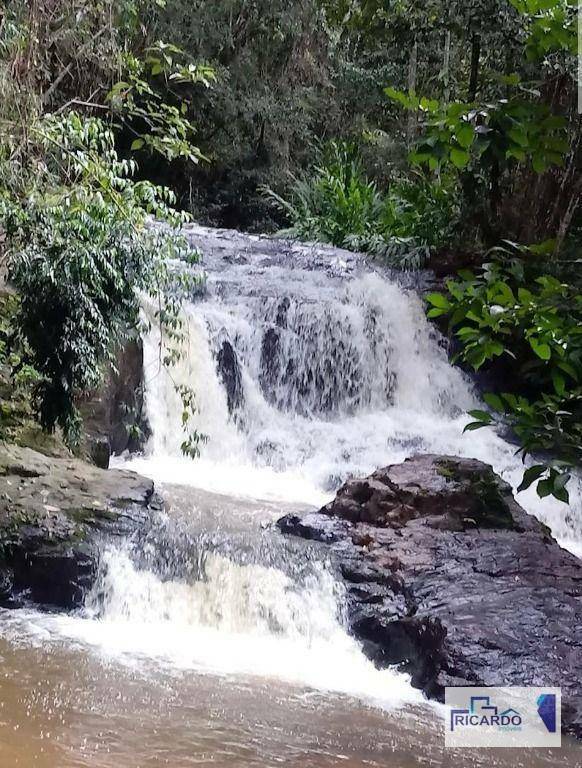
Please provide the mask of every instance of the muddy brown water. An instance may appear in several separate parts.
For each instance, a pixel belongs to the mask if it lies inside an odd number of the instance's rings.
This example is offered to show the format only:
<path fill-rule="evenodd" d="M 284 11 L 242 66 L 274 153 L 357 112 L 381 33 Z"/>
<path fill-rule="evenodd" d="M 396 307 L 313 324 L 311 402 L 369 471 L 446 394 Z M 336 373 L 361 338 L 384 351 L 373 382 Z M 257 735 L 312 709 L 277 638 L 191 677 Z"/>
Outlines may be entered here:
<path fill-rule="evenodd" d="M 481 766 L 539 768 L 582 765 L 582 746 L 569 742 L 559 750 L 513 750 L 445 751 L 442 720 L 430 709 L 407 707 L 394 711 L 385 711 L 342 697 L 289 687 L 272 680 L 198 674 L 161 668 L 141 658 L 130 664 L 120 664 L 73 645 L 44 649 L 40 638 L 37 648 L 25 642 L 0 642 L 2 669 L 0 680 L 0 765 L 4 768 L 136 768 L 208 766 L 231 768 L 282 766 L 313 768 L 368 766 L 372 768 L 430 766 Z"/>
<path fill-rule="evenodd" d="M 407 686 L 398 678 L 384 682 L 398 687 L 400 694 L 380 705 L 369 701 L 345 668 L 356 656 L 338 656 L 336 677 L 348 679 L 340 684 L 356 694 L 317 688 L 317 669 L 303 672 L 291 669 L 303 663 L 317 667 L 323 657 L 311 657 L 318 637 L 303 646 L 294 634 L 292 644 L 258 633 L 248 639 L 247 614 L 258 608 L 276 610 L 270 603 L 293 598 L 287 583 L 281 596 L 265 591 L 249 594 L 248 569 L 260 556 L 255 554 L 252 564 L 232 565 L 227 557 L 216 561 L 229 566 L 206 576 L 204 599 L 211 604 L 215 589 L 221 591 L 222 601 L 237 601 L 237 611 L 189 615 L 180 622 L 175 618 L 201 595 L 170 583 L 167 589 L 154 578 L 144 582 L 127 569 L 110 578 L 109 604 L 125 599 L 123 621 L 115 614 L 76 616 L 50 615 L 27 609 L 0 612 L 0 768 L 140 768 L 210 766 L 221 768 L 273 768 L 277 766 L 398 768 L 459 766 L 497 768 L 550 768 L 554 766 L 582 766 L 582 745 L 568 741 L 558 750 L 445 750 L 442 710 L 434 705 L 398 699 Z M 248 541 L 282 510 L 281 506 L 247 502 L 176 488 L 165 491 L 171 516 L 191 522 L 193 536 L 202 529 L 240 543 L 235 534 L 252 530 Z M 277 576 L 269 586 L 279 590 L 280 576 L 271 561 L 268 568 L 251 572 L 253 581 Z M 213 655 L 211 645 L 220 643 L 221 655 Z M 132 608 L 135 603 L 141 621 L 136 624 Z M 159 600 L 169 604 L 158 616 Z"/>

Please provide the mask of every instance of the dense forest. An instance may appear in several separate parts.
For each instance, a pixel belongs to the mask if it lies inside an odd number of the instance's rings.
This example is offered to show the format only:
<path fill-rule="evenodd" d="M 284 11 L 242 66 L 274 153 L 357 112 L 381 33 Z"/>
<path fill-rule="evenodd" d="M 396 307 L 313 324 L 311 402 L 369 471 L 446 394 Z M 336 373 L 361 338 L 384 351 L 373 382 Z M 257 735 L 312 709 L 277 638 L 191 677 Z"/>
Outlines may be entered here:
<path fill-rule="evenodd" d="M 16 292 L 5 299 L 1 353 L 15 383 L 33 392 L 33 408 L 44 429 L 60 428 L 73 447 L 80 435 L 79 400 L 99 383 L 104 363 L 114 359 L 116 345 L 139 324 L 139 292 L 166 296 L 158 318 L 170 335 L 180 338 L 179 297 L 170 289 L 169 260 L 197 258 L 179 234 L 179 224 L 189 218 L 210 225 L 281 234 L 363 251 L 398 269 L 428 268 L 447 281 L 442 291 L 427 296 L 428 314 L 452 340 L 457 363 L 485 374 L 487 410 L 474 411 L 469 430 L 500 423 L 512 431 L 523 453 L 539 459 L 525 474 L 523 487 L 537 482 L 538 493 L 567 501 L 570 472 L 582 459 L 582 302 L 579 285 L 581 125 L 576 91 L 577 5 L 569 0 L 473 0 L 466 2 L 279 0 L 219 0 L 211 4 L 192 0 L 8 0 L 0 11 L 0 232 L 3 266 Z M 147 226 L 152 216 L 172 225 L 164 229 Z M 192 392 L 182 392 L 187 408 L 192 405 Z M 196 452 L 196 434 L 184 449 Z"/>

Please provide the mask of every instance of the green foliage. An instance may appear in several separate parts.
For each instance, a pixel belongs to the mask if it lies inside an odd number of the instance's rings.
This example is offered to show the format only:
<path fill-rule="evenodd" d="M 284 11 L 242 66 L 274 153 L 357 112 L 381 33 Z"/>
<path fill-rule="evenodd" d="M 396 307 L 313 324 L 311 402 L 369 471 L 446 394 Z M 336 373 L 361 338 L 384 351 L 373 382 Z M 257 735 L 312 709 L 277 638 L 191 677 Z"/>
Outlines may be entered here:
<path fill-rule="evenodd" d="M 500 422 L 510 426 L 519 440 L 521 454 L 553 457 L 527 470 L 521 490 L 536 482 L 540 496 L 553 495 L 564 502 L 568 500 L 567 485 L 572 467 L 582 462 L 582 295 L 578 287 L 561 281 L 552 275 L 542 274 L 531 265 L 541 249 L 521 249 L 521 254 L 529 257 L 529 262 L 518 259 L 488 263 L 479 273 L 463 272 L 460 279 L 447 283 L 447 294 L 433 294 L 428 297 L 430 318 L 446 317 L 461 347 L 456 358 L 475 370 L 491 367 L 497 359 L 511 361 L 512 380 L 520 387 L 518 392 L 489 393 L 484 398 L 491 411 L 472 411 L 474 420 L 466 429 L 473 430 Z"/>
<path fill-rule="evenodd" d="M 509 54 L 504 40 L 504 52 L 507 56 L 505 71 L 487 72 L 488 82 L 480 68 L 482 52 L 481 32 L 473 38 L 469 98 L 450 100 L 448 88 L 441 98 L 418 97 L 416 88 L 400 89 L 391 86 L 384 91 L 391 101 L 412 113 L 414 147 L 409 157 L 412 164 L 435 176 L 444 171 L 456 173 L 463 198 L 464 219 L 468 230 L 473 229 L 478 241 L 491 245 L 504 236 L 523 241 L 556 238 L 556 252 L 561 249 L 577 204 L 579 192 L 565 193 L 574 183 L 574 154 L 579 138 L 580 125 L 575 116 L 574 54 L 577 48 L 575 3 L 568 0 L 511 0 L 515 18 L 517 48 Z M 537 188 L 537 198 L 528 196 L 528 184 Z M 528 218 L 524 223 L 524 208 L 529 209 Z"/>
<path fill-rule="evenodd" d="M 180 157 L 196 164 L 204 157 L 198 147 L 193 144 L 196 128 L 188 116 L 189 108 L 188 91 L 194 87 L 202 85 L 207 89 L 215 79 L 214 70 L 206 65 L 198 65 L 185 59 L 183 52 L 175 46 L 160 41 L 146 50 L 145 58 L 140 59 L 131 53 L 124 57 L 125 79 L 114 84 L 107 97 L 116 116 L 121 117 L 125 126 L 133 137 L 130 150 L 135 151 L 146 149 L 151 153 L 157 153 L 170 162 Z"/>
<path fill-rule="evenodd" d="M 454 103 L 445 106 L 434 100 L 420 99 L 413 94 L 405 94 L 389 88 L 385 91 L 390 97 L 405 105 L 408 109 L 419 110 L 423 116 L 423 135 L 409 158 L 414 165 L 425 165 L 431 170 L 436 171 L 448 165 L 462 171 L 468 167 L 499 175 L 514 161 L 521 163 L 531 162 L 534 171 L 540 174 L 553 165 L 562 166 L 569 147 L 566 130 L 567 122 L 564 117 L 553 115 L 547 105 L 517 97 L 511 100 L 503 99 L 494 103 L 482 104 Z"/>
<path fill-rule="evenodd" d="M 519 13 L 528 18 L 528 36 L 526 48 L 528 59 L 533 60 L 539 60 L 552 53 L 559 52 L 575 55 L 578 49 L 577 38 L 577 14 L 578 0 L 509 0 Z"/>
<path fill-rule="evenodd" d="M 172 282 L 167 259 L 185 258 L 190 250 L 174 230 L 184 218 L 172 211 L 173 194 L 146 181 L 132 181 L 136 163 L 118 158 L 112 132 L 99 119 L 82 119 L 76 112 L 61 117 L 48 116 L 31 127 L 31 140 L 35 145 L 29 156 L 41 153 L 44 162 L 30 178 L 28 193 L 23 199 L 6 191 L 0 201 L 0 227 L 6 231 L 11 278 L 21 297 L 14 325 L 28 352 L 27 362 L 40 374 L 33 391 L 40 422 L 49 432 L 59 425 L 72 446 L 78 441 L 80 423 L 76 403 L 78 397 L 99 385 L 104 363 L 113 363 L 116 345 L 138 321 L 140 291 L 157 295 L 168 292 Z M 179 335 L 178 300 L 169 295 L 163 310 L 165 333 Z M 169 229 L 147 225 L 150 215 L 171 225 Z"/>
<path fill-rule="evenodd" d="M 17 380 L 26 371 L 34 372 L 32 403 L 45 430 L 61 427 L 70 446 L 78 442 L 80 423 L 77 401 L 100 383 L 104 367 L 114 365 L 116 346 L 139 325 L 140 295 L 154 295 L 164 344 L 170 351 L 160 355 L 160 363 L 169 367 L 181 356 L 181 300 L 193 282 L 188 270 L 170 273 L 169 261 L 196 257 L 177 230 L 185 217 L 174 210 L 175 195 L 166 188 L 138 178 L 139 169 L 130 152 L 144 150 L 165 164 L 178 160 L 197 163 L 203 155 L 195 145 L 191 109 L 195 91 L 208 88 L 214 76 L 210 67 L 199 65 L 171 44 L 149 42 L 150 27 L 166 0 L 91 0 L 72 4 L 67 0 L 30 4 L 20 0 L 10 0 L 0 12 L 0 240 L 20 301 L 11 332 L 11 344 L 20 349 L 19 360 L 10 351 L 4 360 Z M 193 409 L 194 393 L 179 392 L 187 409 Z M 194 454 L 200 435 L 188 436 L 189 453 Z M 108 117 L 108 121 L 82 115 L 81 110 Z"/>
<path fill-rule="evenodd" d="M 296 180 L 292 188 L 292 197 L 289 203 L 273 192 L 268 193 L 274 201 L 290 218 L 292 225 L 291 233 L 299 238 L 327 243 L 340 247 L 345 245 L 348 237 L 367 238 L 378 232 L 385 208 L 384 202 L 375 184 L 365 177 L 355 146 L 351 144 L 332 142 L 325 150 L 320 165 L 314 169 L 313 176 Z"/>
<path fill-rule="evenodd" d="M 273 228 L 273 210 L 260 190 L 265 185 L 280 190 L 289 173 L 298 174 L 307 163 L 313 161 L 312 145 L 336 119 L 337 109 L 329 76 L 330 40 L 318 0 L 290 3 L 279 0 L 219 0 L 210 4 L 204 0 L 168 0 L 166 8 L 157 15 L 156 38 L 170 39 L 196 61 L 206 61 L 216 72 L 216 81 L 210 89 L 198 88 L 193 92 L 191 111 L 198 127 L 197 142 L 210 162 L 194 168 L 191 163 L 173 165 L 171 180 L 181 186 L 181 204 L 206 223 L 245 229 Z"/>
<path fill-rule="evenodd" d="M 376 184 L 366 177 L 358 151 L 354 144 L 331 142 L 324 151 L 320 163 L 310 176 L 294 180 L 289 201 L 271 191 L 267 192 L 278 207 L 290 220 L 291 228 L 282 232 L 302 239 L 316 241 L 368 252 L 402 268 L 419 268 L 424 264 L 432 247 L 442 245 L 450 235 L 456 215 L 456 193 L 446 178 L 436 184 L 420 178 L 413 182 L 406 180 L 395 181 L 385 196 L 380 193 Z"/>

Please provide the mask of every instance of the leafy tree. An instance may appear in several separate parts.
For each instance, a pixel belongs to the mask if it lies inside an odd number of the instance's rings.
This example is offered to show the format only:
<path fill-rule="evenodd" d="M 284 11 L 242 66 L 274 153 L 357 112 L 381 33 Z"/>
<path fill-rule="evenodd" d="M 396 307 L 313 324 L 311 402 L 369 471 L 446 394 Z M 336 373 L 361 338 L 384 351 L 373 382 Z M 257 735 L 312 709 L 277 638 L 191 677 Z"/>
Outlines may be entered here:
<path fill-rule="evenodd" d="M 186 243 L 171 229 L 147 226 L 149 215 L 176 227 L 184 220 L 170 208 L 174 196 L 167 190 L 145 181 L 133 182 L 134 162 L 117 158 L 113 134 L 98 118 L 84 119 L 72 112 L 65 117 L 48 117 L 33 126 L 33 141 L 43 158 L 42 172 L 36 176 L 25 201 L 5 194 L 0 199 L 0 216 L 7 233 L 10 276 L 21 297 L 15 321 L 16 331 L 28 353 L 26 360 L 40 375 L 33 389 L 41 425 L 50 432 L 59 425 L 72 446 L 78 441 L 80 424 L 76 403 L 79 396 L 100 384 L 104 362 L 114 363 L 116 346 L 139 321 L 139 291 L 167 294 L 171 283 L 167 260 L 193 257 Z M 163 319 L 169 333 L 178 333 L 178 304 L 172 305 L 172 295 L 166 295 Z"/>
<path fill-rule="evenodd" d="M 468 271 L 461 272 L 461 279 L 447 282 L 447 294 L 436 293 L 428 296 L 431 318 L 448 317 L 450 332 L 456 336 L 460 346 L 457 359 L 475 370 L 497 368 L 496 379 L 505 381 L 509 389 L 483 397 L 492 411 L 471 411 L 474 421 L 467 426 L 468 431 L 500 423 L 510 427 L 518 438 L 522 456 L 532 455 L 537 461 L 525 473 L 520 491 L 536 482 L 539 496 L 553 495 L 561 501 L 568 501 L 567 485 L 572 468 L 582 463 L 582 295 L 578 287 L 549 274 L 543 274 L 535 263 L 544 256 L 544 248 L 519 248 L 516 254 L 522 258 L 509 258 L 504 248 L 504 260 L 487 263 L 478 274 Z"/>
<path fill-rule="evenodd" d="M 140 294 L 154 294 L 158 303 L 157 319 L 172 347 L 160 362 L 171 366 L 181 337 L 180 300 L 190 280 L 187 272 L 172 274 L 168 266 L 171 260 L 196 258 L 176 229 L 185 219 L 174 210 L 175 196 L 168 189 L 138 178 L 138 163 L 119 154 L 124 130 L 133 133 L 134 150 L 146 149 L 169 162 L 179 157 L 196 162 L 202 155 L 193 142 L 193 131 L 183 90 L 208 85 L 213 72 L 184 58 L 175 47 L 161 43 L 144 48 L 147 35 L 142 26 L 147 14 L 163 5 L 163 1 L 57 0 L 51 4 L 11 1 L 0 15 L 0 89 L 4 98 L 0 110 L 0 237 L 11 280 L 21 295 L 10 343 L 23 351 L 13 373 L 30 365 L 35 369 L 34 402 L 42 426 L 49 431 L 61 427 L 70 446 L 77 444 L 80 428 L 77 400 L 100 383 L 104 365 L 114 363 L 116 347 L 139 323 Z M 182 390 L 186 426 L 194 406 L 193 393 Z M 185 452 L 194 453 L 201 436 L 192 433 L 184 442 Z M 166 223 L 167 227 L 152 226 L 151 217 Z M 82 115 L 79 110 L 98 113 L 101 117 Z M 5 359 L 11 362 L 10 349 L 5 348 Z"/>
<path fill-rule="evenodd" d="M 528 167 L 538 176 L 551 169 L 565 169 L 561 174 L 547 174 L 545 195 L 541 188 L 542 198 L 548 209 L 539 219 L 537 231 L 529 230 L 530 240 L 556 237 L 556 251 L 560 248 L 578 202 L 579 179 L 568 197 L 563 195 L 568 180 L 575 172 L 575 157 L 580 138 L 580 123 L 573 115 L 575 106 L 575 87 L 569 72 L 571 57 L 577 46 L 574 23 L 574 5 L 567 0 L 510 0 L 518 11 L 524 14 L 524 42 L 527 58 L 522 67 L 522 73 L 498 74 L 497 79 L 507 90 L 501 95 L 491 94 L 481 100 L 447 102 L 443 100 L 419 97 L 414 91 L 404 92 L 389 86 L 385 91 L 391 99 L 420 114 L 421 135 L 410 158 L 413 163 L 436 172 L 448 165 L 457 169 L 465 200 L 468 221 L 477 223 L 485 242 L 495 242 L 502 234 L 513 236 L 517 233 L 509 230 L 506 212 L 519 192 L 530 179 Z M 566 90 L 565 105 L 547 98 L 544 89 L 550 65 L 554 80 L 556 67 L 561 74 L 554 86 L 554 93 Z M 550 197 L 557 187 L 566 215 L 560 217 L 555 207 L 551 208 Z M 529 62 L 534 62 L 538 68 L 536 81 L 524 81 L 523 76 L 533 74 Z"/>

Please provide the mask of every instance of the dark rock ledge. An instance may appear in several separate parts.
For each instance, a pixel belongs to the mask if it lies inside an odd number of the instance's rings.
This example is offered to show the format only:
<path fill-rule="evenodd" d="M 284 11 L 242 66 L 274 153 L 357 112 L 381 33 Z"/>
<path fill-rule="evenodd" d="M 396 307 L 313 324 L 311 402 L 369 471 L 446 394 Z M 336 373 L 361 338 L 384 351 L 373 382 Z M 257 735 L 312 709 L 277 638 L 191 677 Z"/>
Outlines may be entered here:
<path fill-rule="evenodd" d="M 153 482 L 132 472 L 116 470 L 106 471 L 72 458 L 51 458 L 29 449 L 0 443 L 0 604 L 11 606 L 26 598 L 41 603 L 69 609 L 81 605 L 86 590 L 92 585 L 97 570 L 100 544 L 105 537 L 128 536 L 140 529 L 161 506 L 161 501 L 155 496 Z"/>
<path fill-rule="evenodd" d="M 442 699 L 446 685 L 516 685 L 561 686 L 563 698 L 563 729 L 582 739 L 582 562 L 556 544 L 548 529 L 516 504 L 509 487 L 482 462 L 439 456 L 420 456 L 378 471 L 363 480 L 351 480 L 340 489 L 335 500 L 317 513 L 285 517 L 278 522 L 282 532 L 326 543 L 347 588 L 347 610 L 350 629 L 362 641 L 366 654 L 378 665 L 398 664 L 412 675 L 412 683 L 432 698 Z"/>

